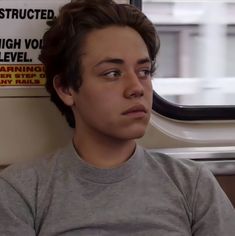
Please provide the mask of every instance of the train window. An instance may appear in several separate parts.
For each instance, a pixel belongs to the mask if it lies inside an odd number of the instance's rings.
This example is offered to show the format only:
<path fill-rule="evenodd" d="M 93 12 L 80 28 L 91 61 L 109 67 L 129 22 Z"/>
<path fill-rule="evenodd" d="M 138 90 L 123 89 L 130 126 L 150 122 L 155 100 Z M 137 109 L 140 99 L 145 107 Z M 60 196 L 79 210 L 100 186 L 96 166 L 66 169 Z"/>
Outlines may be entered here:
<path fill-rule="evenodd" d="M 157 59 L 157 70 L 153 80 L 153 87 L 155 92 L 153 109 L 162 115 L 175 119 L 184 120 L 228 120 L 235 119 L 235 71 L 234 67 L 235 53 L 235 2 L 227 0 L 215 1 L 206 1 L 202 0 L 194 1 L 183 1 L 173 0 L 169 1 L 157 0 L 142 0 L 142 11 L 155 23 L 161 42 L 161 47 Z"/>
<path fill-rule="evenodd" d="M 123 4 L 129 4 L 130 2 L 130 0 L 115 0 L 115 2 Z"/>

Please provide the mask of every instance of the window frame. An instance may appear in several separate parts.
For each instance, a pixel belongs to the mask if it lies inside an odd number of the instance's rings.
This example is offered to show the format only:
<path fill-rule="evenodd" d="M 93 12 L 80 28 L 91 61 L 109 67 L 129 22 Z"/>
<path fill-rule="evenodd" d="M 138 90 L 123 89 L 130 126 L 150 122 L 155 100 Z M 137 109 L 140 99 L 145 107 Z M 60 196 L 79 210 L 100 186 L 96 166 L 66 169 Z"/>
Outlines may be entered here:
<path fill-rule="evenodd" d="M 130 0 L 130 4 L 135 6 L 141 10 L 142 10 L 142 0 Z"/>
<path fill-rule="evenodd" d="M 235 120 L 235 106 L 218 105 L 204 106 L 198 106 L 178 105 L 174 104 L 166 100 L 159 95 L 154 91 L 153 96 L 153 102 L 152 109 L 156 112 L 163 116 L 176 120 L 185 121 L 193 121 L 220 120 Z"/>
<path fill-rule="evenodd" d="M 156 112 L 165 117 L 176 120 L 183 121 L 208 121 L 215 120 L 213 121 L 226 120 L 235 120 L 235 105 L 186 105 L 176 104 L 169 101 L 164 98 L 155 91 L 154 90 L 153 97 L 153 104 L 152 109 Z M 185 40 L 189 35 L 197 33 L 198 25 L 194 24 L 186 25 L 164 25 L 160 24 L 156 26 L 156 30 L 164 32 L 170 29 L 171 32 L 178 32 L 180 40 L 178 46 L 179 50 L 183 45 L 188 44 L 188 40 Z M 182 77 L 186 76 L 185 73 L 185 68 L 191 65 L 186 65 L 182 66 L 183 62 L 179 62 L 178 69 Z M 235 24 L 228 24 L 227 27 L 227 34 L 234 34 L 235 30 Z M 183 27 L 186 30 L 182 30 Z"/>

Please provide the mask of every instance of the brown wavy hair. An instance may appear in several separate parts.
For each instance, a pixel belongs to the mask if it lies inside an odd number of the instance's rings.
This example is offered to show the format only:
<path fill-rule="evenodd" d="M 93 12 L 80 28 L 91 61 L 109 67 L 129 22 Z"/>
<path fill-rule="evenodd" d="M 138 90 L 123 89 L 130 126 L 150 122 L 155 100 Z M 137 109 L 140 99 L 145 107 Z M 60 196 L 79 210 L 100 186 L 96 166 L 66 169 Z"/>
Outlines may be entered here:
<path fill-rule="evenodd" d="M 127 4 L 118 4 L 111 0 L 75 0 L 65 5 L 60 9 L 58 17 L 56 17 L 51 21 L 48 22 L 49 28 L 43 37 L 43 45 L 39 59 L 45 65 L 46 83 L 46 88 L 50 95 L 51 99 L 66 118 L 70 126 L 74 128 L 75 126 L 75 119 L 71 108 L 63 103 L 57 94 L 53 86 L 53 80 L 56 75 L 59 75 L 61 79 L 61 84 L 66 88 L 70 87 L 79 93 L 79 89 L 82 84 L 82 75 L 81 60 L 82 48 L 86 39 L 86 35 L 93 30 L 102 29 L 106 27 L 115 25 L 120 26 L 129 26 L 138 32 L 143 39 L 148 49 L 149 55 L 152 61 L 152 70 L 153 72 L 157 53 L 159 49 L 160 45 L 159 39 L 154 26 L 152 22 L 138 9 L 135 6 Z"/>

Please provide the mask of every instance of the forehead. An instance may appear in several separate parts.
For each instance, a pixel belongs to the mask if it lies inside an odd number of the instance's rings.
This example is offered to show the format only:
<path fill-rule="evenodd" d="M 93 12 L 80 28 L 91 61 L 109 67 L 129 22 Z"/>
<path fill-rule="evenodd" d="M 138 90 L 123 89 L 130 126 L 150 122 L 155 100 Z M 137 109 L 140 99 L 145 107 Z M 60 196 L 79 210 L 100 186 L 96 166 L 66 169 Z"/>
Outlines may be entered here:
<path fill-rule="evenodd" d="M 138 32 L 131 28 L 126 26 L 110 26 L 103 29 L 98 29 L 91 32 L 86 36 L 83 49 L 84 55 L 84 60 L 98 60 L 104 57 L 114 57 L 130 59 L 140 58 L 145 57 L 149 57 L 147 47 L 144 41 Z"/>

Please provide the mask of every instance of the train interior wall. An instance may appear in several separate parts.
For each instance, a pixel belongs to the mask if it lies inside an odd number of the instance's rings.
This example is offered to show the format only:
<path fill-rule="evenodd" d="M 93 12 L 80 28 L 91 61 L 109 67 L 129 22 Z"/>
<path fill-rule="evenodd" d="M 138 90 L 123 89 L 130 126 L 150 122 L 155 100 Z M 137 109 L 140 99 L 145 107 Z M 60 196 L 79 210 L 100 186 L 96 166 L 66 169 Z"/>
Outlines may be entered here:
<path fill-rule="evenodd" d="M 50 101 L 49 97 L 20 97 L 16 98 L 12 97 L 2 97 L 0 100 L 0 109 L 1 113 L 0 120 L 0 164 L 1 168 L 0 169 L 10 164 L 20 161 L 39 157 L 49 152 L 51 152 L 64 145 L 71 140 L 72 135 L 72 131 L 68 126 L 64 118 L 57 109 Z M 150 124 L 144 137 L 137 142 L 148 148 L 158 149 L 159 148 L 169 148 L 186 147 L 198 146 L 202 145 L 188 142 L 183 142 L 168 136 L 156 129 Z M 233 187 L 235 182 L 235 175 L 231 176 L 216 176 L 219 182 L 235 206 L 235 188 Z"/>

